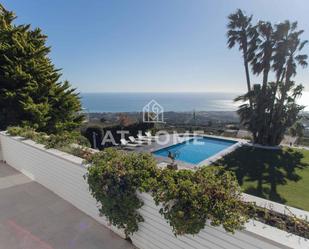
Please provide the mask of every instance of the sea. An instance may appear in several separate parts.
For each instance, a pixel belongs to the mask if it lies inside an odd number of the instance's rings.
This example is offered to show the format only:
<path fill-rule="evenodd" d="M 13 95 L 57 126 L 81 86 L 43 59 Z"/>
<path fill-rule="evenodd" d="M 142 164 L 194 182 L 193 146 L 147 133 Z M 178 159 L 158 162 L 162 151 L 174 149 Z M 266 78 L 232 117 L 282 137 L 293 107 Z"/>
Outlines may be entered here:
<path fill-rule="evenodd" d="M 185 112 L 190 111 L 235 111 L 238 105 L 232 100 L 240 94 L 234 93 L 148 93 L 142 93 L 81 93 L 81 99 L 83 108 L 89 112 L 141 112 L 146 105 L 151 101 L 154 100 L 166 111 Z"/>
<path fill-rule="evenodd" d="M 105 112 L 142 112 L 144 106 L 146 106 L 150 101 L 154 100 L 162 107 L 164 111 L 186 112 L 199 111 L 236 111 L 238 106 L 241 103 L 235 103 L 234 100 L 240 93 L 222 93 L 224 92 L 216 93 L 212 92 L 190 93 L 139 93 L 134 93 L 81 93 L 81 97 L 82 105 L 85 111 L 93 113 L 94 112 L 100 113 Z M 305 92 L 299 103 L 305 106 L 309 100 L 309 93 Z M 309 110 L 307 106 L 306 111 Z"/>

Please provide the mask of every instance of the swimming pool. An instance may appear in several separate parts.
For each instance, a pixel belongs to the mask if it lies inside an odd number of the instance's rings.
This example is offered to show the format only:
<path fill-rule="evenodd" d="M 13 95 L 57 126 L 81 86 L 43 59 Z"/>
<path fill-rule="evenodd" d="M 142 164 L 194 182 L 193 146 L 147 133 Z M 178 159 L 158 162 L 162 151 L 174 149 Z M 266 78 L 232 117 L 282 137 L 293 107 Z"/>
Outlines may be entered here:
<path fill-rule="evenodd" d="M 237 143 L 237 141 L 233 141 L 229 140 L 221 139 L 206 137 L 195 137 L 184 142 L 173 145 L 153 152 L 154 155 L 162 157 L 168 157 L 169 152 L 176 154 L 176 160 L 178 160 L 192 164 L 198 164 L 203 161 L 209 158 L 233 145 Z"/>

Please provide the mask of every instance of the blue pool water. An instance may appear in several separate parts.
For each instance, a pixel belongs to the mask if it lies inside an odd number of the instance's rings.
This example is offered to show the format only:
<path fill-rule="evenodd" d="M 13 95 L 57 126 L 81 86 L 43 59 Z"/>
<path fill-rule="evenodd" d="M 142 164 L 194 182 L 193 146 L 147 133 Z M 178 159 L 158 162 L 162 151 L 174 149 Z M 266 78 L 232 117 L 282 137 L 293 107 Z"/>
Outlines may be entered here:
<path fill-rule="evenodd" d="M 193 164 L 197 164 L 212 156 L 238 142 L 228 140 L 212 138 L 200 137 L 196 137 L 184 142 L 165 148 L 159 150 L 154 152 L 153 154 L 159 156 L 163 157 L 167 157 L 169 152 L 176 153 L 176 160 L 178 160 Z"/>

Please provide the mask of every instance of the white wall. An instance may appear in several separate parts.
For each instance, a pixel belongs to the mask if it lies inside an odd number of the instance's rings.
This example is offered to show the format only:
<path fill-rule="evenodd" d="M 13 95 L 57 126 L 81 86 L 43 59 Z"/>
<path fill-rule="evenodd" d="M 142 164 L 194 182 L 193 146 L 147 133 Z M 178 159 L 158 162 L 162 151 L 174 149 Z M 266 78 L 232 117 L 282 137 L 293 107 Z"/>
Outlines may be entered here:
<path fill-rule="evenodd" d="M 1 146 L 1 141 L 0 143 L 0 161 L 1 163 L 4 159 L 3 158 L 3 154 Z"/>
<path fill-rule="evenodd" d="M 236 248 L 255 249 L 259 248 L 263 249 L 286 248 L 309 248 L 309 242 L 299 237 L 271 227 L 258 222 L 249 221 L 246 225 L 246 230 L 238 232 L 234 234 L 226 233 L 221 227 L 213 227 L 207 224 L 206 228 L 197 235 L 193 236 L 188 235 L 175 237 L 170 227 L 162 216 L 158 212 L 159 208 L 155 205 L 151 196 L 144 193 L 139 195 L 144 202 L 144 206 L 139 210 L 146 221 L 139 224 L 139 231 L 135 233 L 132 237 L 133 244 L 141 249 L 174 249 L 178 248 L 191 249 L 207 248 L 216 249 L 231 249 Z M 123 236 L 122 232 L 109 225 L 105 218 L 99 217 L 98 212 L 97 203 L 88 191 L 88 186 L 83 177 L 86 172 L 85 168 L 82 164 L 82 159 L 54 150 L 47 150 L 31 141 L 27 140 L 22 141 L 17 138 L 12 138 L 0 132 L 0 141 L 3 151 L 4 158 L 7 162 L 10 165 L 57 194 L 78 208 L 115 232 Z"/>
<path fill-rule="evenodd" d="M 79 209 L 114 231 L 124 238 L 124 235 L 118 230 L 108 225 L 107 219 L 98 216 L 98 210 L 96 200 L 91 195 L 88 190 L 88 186 L 83 177 L 87 170 L 82 165 L 82 159 L 56 150 L 45 150 L 42 145 L 38 145 L 29 140 L 24 140 L 22 143 L 20 139 L 13 139 L 6 136 L 0 135 L 0 141 L 4 157 L 8 164 L 32 179 L 38 182 L 72 204 Z"/>

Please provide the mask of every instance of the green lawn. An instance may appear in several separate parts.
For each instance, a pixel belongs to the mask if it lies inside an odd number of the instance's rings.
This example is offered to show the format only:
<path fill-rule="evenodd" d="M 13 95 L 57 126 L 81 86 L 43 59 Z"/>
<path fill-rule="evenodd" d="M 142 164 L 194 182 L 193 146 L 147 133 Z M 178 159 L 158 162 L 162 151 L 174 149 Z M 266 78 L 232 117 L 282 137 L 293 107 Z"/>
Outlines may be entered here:
<path fill-rule="evenodd" d="M 258 196 L 288 205 L 309 211 L 309 151 L 297 149 L 288 149 L 273 151 L 248 147 L 244 146 L 228 155 L 216 163 L 216 165 L 222 165 L 227 169 L 235 172 L 238 180 L 244 192 Z"/>

